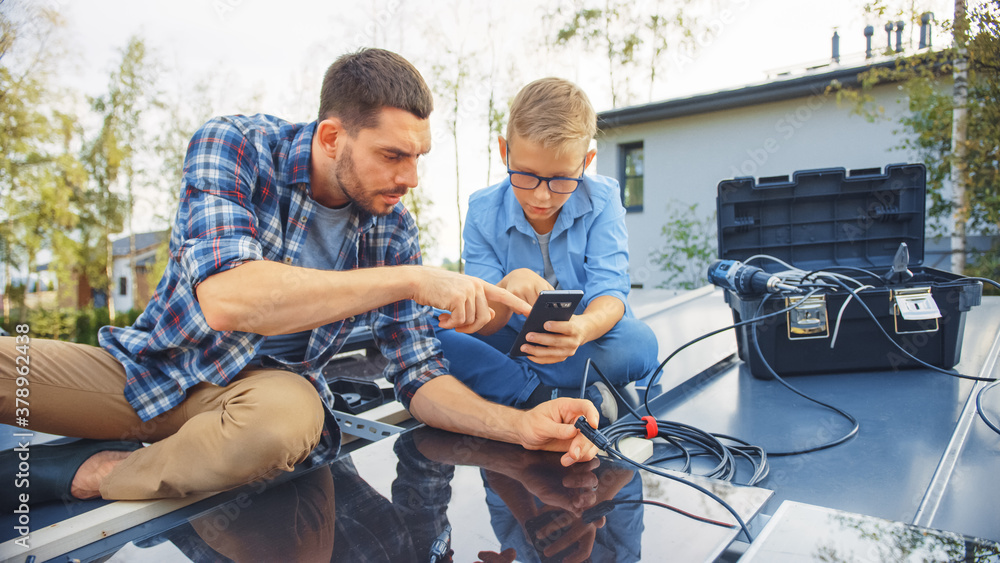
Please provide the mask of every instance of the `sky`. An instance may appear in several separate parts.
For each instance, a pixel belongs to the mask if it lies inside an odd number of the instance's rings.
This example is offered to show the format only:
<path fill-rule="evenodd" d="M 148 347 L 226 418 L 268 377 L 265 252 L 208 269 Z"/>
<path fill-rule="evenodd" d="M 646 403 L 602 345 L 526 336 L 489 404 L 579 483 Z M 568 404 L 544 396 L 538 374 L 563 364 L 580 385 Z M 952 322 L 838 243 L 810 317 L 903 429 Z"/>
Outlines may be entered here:
<path fill-rule="evenodd" d="M 546 47 L 542 2 L 525 0 L 497 3 L 478 0 L 375 0 L 368 2 L 237 0 L 153 0 L 142 2 L 122 0 L 39 0 L 62 13 L 68 25 L 60 32 L 71 52 L 63 79 L 82 94 L 100 95 L 130 36 L 142 36 L 163 68 L 163 89 L 185 95 L 199 79 L 211 83 L 213 114 L 266 112 L 293 121 L 313 121 L 323 70 L 339 55 L 365 45 L 384 47 L 399 52 L 413 62 L 429 81 L 454 70 L 454 53 L 463 53 L 474 75 L 463 94 L 458 135 L 459 184 L 456 188 L 456 154 L 439 97 L 432 123 L 435 146 L 422 165 L 420 189 L 431 198 L 438 244 L 424 249 L 427 262 L 458 258 L 456 196 L 463 208 L 471 192 L 501 179 L 502 168 L 496 155 L 487 175 L 485 114 L 492 68 L 494 89 L 512 96 L 519 86 L 545 75 L 561 76 L 577 82 L 587 91 L 598 111 L 612 108 L 606 57 L 578 46 L 563 50 Z M 865 25 L 875 24 L 875 46 L 885 45 L 884 18 L 865 17 L 862 0 L 695 0 L 691 3 L 702 24 L 695 35 L 693 52 L 668 51 L 658 82 L 650 95 L 648 81 L 635 70 L 635 104 L 688 96 L 763 82 L 784 71 L 795 72 L 831 61 L 831 36 L 836 28 L 844 63 L 863 60 Z M 899 0 L 887 2 L 935 13 L 938 21 L 950 18 L 953 2 L 946 0 Z M 162 194 L 147 194 L 136 213 L 152 215 L 163 202 Z M 645 3 L 670 6 L 678 0 L 637 0 Z M 935 46 L 948 41 L 937 24 Z M 906 30 L 904 38 L 916 41 L 916 30 Z M 139 220 L 137 225 L 156 225 L 154 220 Z"/>

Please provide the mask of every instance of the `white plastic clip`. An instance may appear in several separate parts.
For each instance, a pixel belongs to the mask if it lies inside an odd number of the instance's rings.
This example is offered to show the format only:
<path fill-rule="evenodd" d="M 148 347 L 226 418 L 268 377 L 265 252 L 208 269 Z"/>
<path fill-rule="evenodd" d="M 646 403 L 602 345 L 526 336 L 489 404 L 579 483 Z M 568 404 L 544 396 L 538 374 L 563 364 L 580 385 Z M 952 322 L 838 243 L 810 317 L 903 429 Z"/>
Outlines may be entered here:
<path fill-rule="evenodd" d="M 930 287 L 901 290 L 894 291 L 894 299 L 900 315 L 904 320 L 913 321 L 936 319 L 941 318 L 941 313 L 931 293 Z"/>

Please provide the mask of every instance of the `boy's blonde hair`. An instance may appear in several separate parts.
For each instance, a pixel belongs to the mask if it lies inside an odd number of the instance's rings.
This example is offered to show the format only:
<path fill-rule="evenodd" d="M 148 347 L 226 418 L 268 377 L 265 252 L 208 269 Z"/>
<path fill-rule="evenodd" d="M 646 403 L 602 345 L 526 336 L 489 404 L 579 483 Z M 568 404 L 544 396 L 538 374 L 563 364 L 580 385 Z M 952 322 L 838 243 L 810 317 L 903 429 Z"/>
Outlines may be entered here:
<path fill-rule="evenodd" d="M 597 132 L 596 114 L 586 94 L 575 84 L 565 79 L 550 77 L 536 80 L 523 87 L 512 102 L 506 137 L 508 144 L 516 137 L 536 142 L 547 148 L 553 148 L 560 154 L 576 149 L 582 144 L 585 152 Z"/>

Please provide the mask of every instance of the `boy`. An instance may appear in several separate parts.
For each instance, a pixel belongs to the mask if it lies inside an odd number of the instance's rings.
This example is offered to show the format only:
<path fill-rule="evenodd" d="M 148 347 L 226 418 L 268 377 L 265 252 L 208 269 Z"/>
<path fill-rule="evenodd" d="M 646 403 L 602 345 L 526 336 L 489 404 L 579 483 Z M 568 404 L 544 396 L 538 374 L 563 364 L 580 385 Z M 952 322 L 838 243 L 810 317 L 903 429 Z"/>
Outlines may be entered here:
<path fill-rule="evenodd" d="M 508 170 L 508 179 L 472 194 L 464 233 L 466 273 L 490 282 L 533 304 L 540 291 L 554 289 L 582 289 L 585 296 L 570 321 L 546 323 L 548 333 L 530 333 L 522 350 L 528 356 L 514 359 L 506 355 L 525 320 L 500 303 L 490 303 L 497 315 L 473 336 L 446 330 L 437 330 L 453 374 L 481 395 L 499 403 L 526 408 L 553 397 L 579 395 L 586 359 L 590 359 L 618 387 L 647 375 L 657 364 L 657 342 L 650 328 L 633 317 L 626 302 L 629 290 L 627 236 L 618 183 L 610 178 L 583 174 L 597 153 L 588 147 L 596 132 L 596 115 L 585 93 L 573 83 L 559 78 L 544 78 L 526 85 L 512 103 L 506 137 L 498 137 L 500 155 Z M 610 422 L 617 418 L 617 408 L 611 394 L 592 370 L 588 377 L 587 395 Z"/>

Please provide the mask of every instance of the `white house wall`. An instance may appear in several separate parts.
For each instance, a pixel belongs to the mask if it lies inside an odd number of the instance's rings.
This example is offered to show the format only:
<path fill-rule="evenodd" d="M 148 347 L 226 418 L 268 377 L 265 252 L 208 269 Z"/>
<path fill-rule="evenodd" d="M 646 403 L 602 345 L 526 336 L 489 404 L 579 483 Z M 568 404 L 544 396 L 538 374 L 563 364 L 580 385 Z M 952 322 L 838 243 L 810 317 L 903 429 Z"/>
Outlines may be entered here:
<path fill-rule="evenodd" d="M 652 262 L 650 254 L 664 245 L 661 229 L 668 216 L 668 206 L 697 204 L 697 213 L 703 217 L 714 216 L 716 191 L 719 181 L 739 176 L 783 176 L 799 170 L 836 167 L 849 169 L 881 168 L 890 163 L 909 162 L 906 154 L 894 148 L 900 144 L 895 119 L 871 123 L 861 116 L 851 115 L 848 104 L 838 105 L 834 96 L 820 93 L 802 98 L 692 115 L 611 129 L 602 133 L 598 141 L 597 173 L 620 178 L 618 145 L 642 140 L 644 148 L 644 203 L 642 212 L 630 212 L 626 220 L 630 238 L 630 271 L 633 283 L 653 288 L 666 279 L 659 266 Z M 896 86 L 885 86 L 875 92 L 875 103 L 884 107 L 891 118 L 906 109 L 895 102 L 901 97 Z"/>
<path fill-rule="evenodd" d="M 129 271 L 129 259 L 126 257 L 115 257 L 112 268 L 114 277 L 112 285 L 112 289 L 115 308 L 116 312 L 124 312 L 133 308 L 133 298 L 132 275 Z M 127 279 L 127 295 L 120 295 L 119 290 L 119 281 L 123 276 Z"/>

